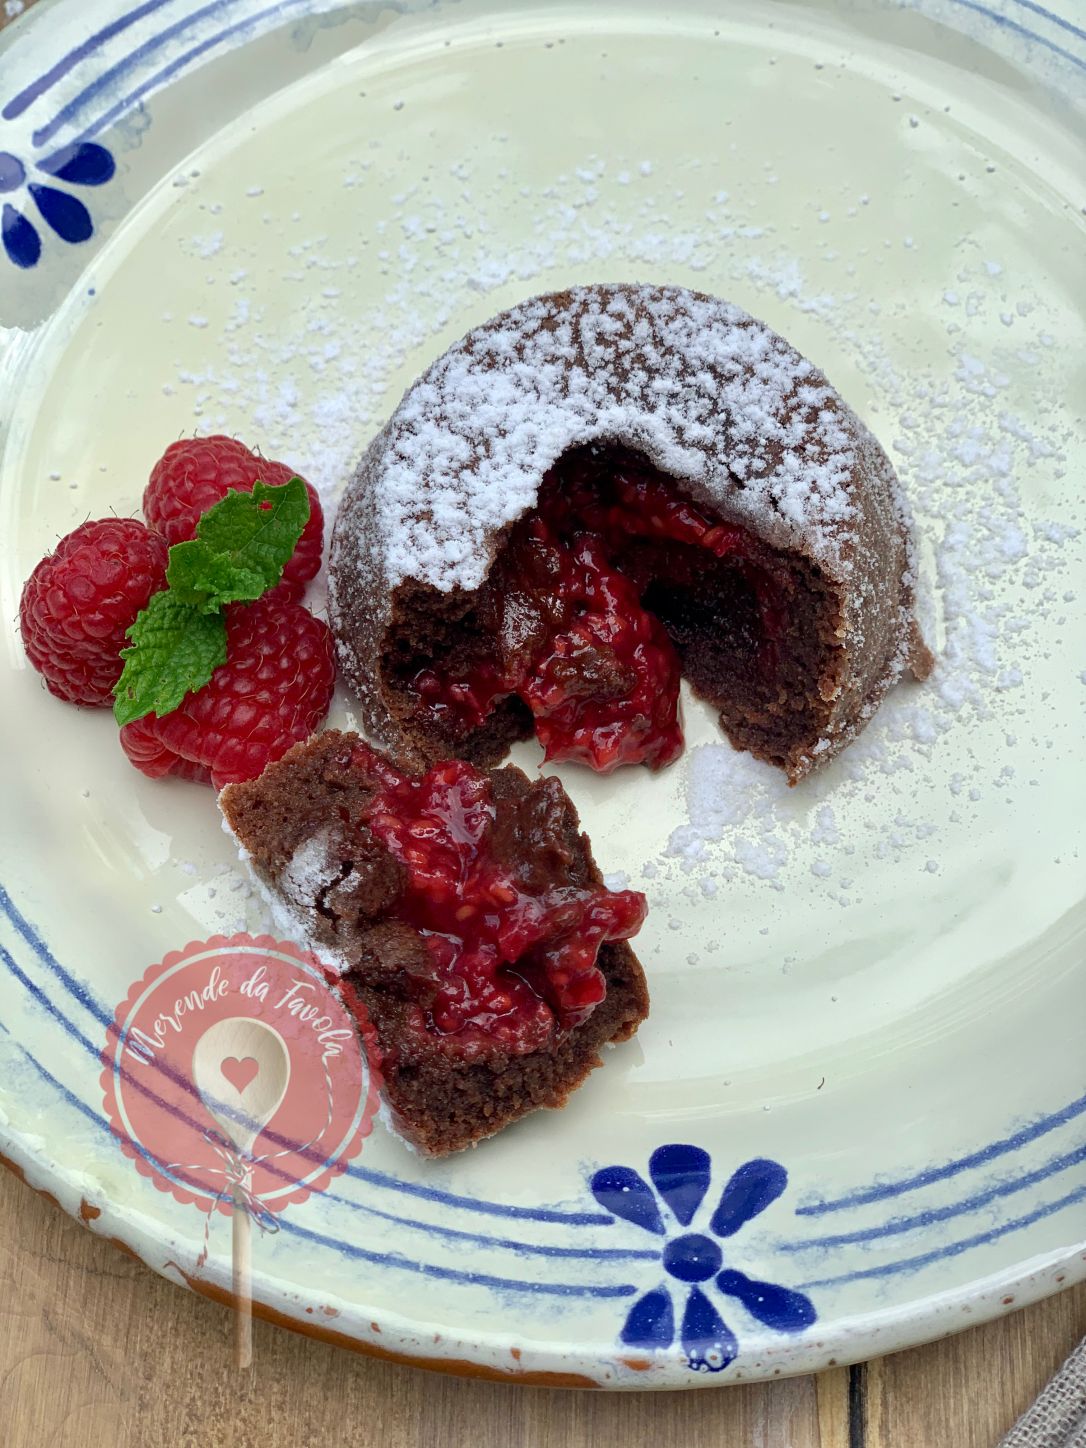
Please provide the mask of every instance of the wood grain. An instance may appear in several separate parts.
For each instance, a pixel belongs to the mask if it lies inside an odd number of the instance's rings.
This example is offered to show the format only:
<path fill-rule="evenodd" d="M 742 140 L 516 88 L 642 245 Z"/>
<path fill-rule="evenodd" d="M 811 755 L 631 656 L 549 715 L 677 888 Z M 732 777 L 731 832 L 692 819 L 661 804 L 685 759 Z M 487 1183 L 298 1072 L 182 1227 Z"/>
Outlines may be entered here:
<path fill-rule="evenodd" d="M 232 1369 L 230 1312 L 167 1283 L 63 1215 L 8 1173 L 0 1171 L 0 1443 L 9 1448 L 268 1448 L 323 1441 L 351 1448 L 498 1448 L 615 1448 L 649 1444 L 654 1448 L 992 1448 L 1086 1330 L 1086 1287 L 944 1342 L 865 1365 L 806 1378 L 717 1390 L 654 1394 L 604 1394 L 515 1387 L 455 1379 L 367 1359 L 257 1322 L 254 1326 L 254 1368 L 241 1376 Z"/>
<path fill-rule="evenodd" d="M 32 6 L 37 0 L 0 0 L 0 29 L 11 23 Z"/>
<path fill-rule="evenodd" d="M 994 1324 L 977 1328 L 929 1347 L 904 1352 L 865 1364 L 865 1448 L 933 1448 L 943 1443 L 960 1448 L 991 1448 L 1029 1405 L 1086 1332 L 1086 1284 L 1029 1309 L 1013 1313 Z M 960 1420 L 951 1433 L 947 1405 L 958 1405 Z"/>
<path fill-rule="evenodd" d="M 231 1320 L 227 1310 L 170 1285 L 75 1223 L 0 1170 L 0 1443 L 7 1448 L 259 1448 L 325 1442 L 360 1448 L 539 1448 L 560 1444 L 588 1448 L 651 1444 L 655 1448 L 979 1448 L 993 1448 L 1086 1331 L 1086 1285 L 943 1342 L 813 1378 L 684 1393 L 611 1395 L 513 1387 L 452 1379 L 362 1358 L 257 1322 L 254 1326 L 254 1368 L 240 1377 L 230 1362 Z M 16 18 L 0 0 L 0 28 Z"/>
<path fill-rule="evenodd" d="M 164 1448 L 229 1445 L 246 1448 L 326 1442 L 365 1448 L 541 1448 L 554 1442 L 590 1446 L 652 1441 L 660 1448 L 708 1448 L 709 1444 L 821 1446 L 813 1378 L 726 1391 L 617 1396 L 518 1388 L 454 1379 L 361 1358 L 259 1323 L 254 1323 L 254 1369 L 240 1376 L 232 1368 L 230 1313 L 167 1283 L 78 1226 L 7 1173 L 0 1173 L 0 1442 L 7 1448 Z"/>

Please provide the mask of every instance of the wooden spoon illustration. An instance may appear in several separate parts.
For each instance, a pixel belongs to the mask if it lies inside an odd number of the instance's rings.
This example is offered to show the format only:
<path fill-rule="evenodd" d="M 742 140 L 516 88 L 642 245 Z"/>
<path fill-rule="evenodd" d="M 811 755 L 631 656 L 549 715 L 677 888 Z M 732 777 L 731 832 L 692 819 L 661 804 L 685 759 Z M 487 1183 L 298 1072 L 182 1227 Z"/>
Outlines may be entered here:
<path fill-rule="evenodd" d="M 242 1158 L 248 1156 L 262 1130 L 267 1126 L 283 1101 L 290 1078 L 290 1057 L 284 1040 L 274 1028 L 249 1016 L 223 1019 L 209 1027 L 197 1042 L 193 1055 L 193 1080 L 206 1109 Z M 247 1368 L 252 1362 L 251 1285 L 251 1221 L 241 1185 L 234 1191 L 232 1284 L 236 1307 L 235 1360 L 237 1368 Z M 251 1171 L 242 1185 L 251 1187 Z"/>

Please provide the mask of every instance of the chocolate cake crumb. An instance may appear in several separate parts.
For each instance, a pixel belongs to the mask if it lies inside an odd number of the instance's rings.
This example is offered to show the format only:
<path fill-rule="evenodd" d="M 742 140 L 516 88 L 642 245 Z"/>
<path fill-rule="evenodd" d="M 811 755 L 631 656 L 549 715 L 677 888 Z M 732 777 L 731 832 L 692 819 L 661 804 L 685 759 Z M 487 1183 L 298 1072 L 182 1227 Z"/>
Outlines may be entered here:
<path fill-rule="evenodd" d="M 438 661 L 449 674 L 496 643 L 486 624 L 486 593 L 516 526 L 532 514 L 544 482 L 587 447 L 638 459 L 670 479 L 676 491 L 714 522 L 746 530 L 792 604 L 777 675 L 760 679 L 750 667 L 757 625 L 740 569 L 709 557 L 695 583 L 679 586 L 675 547 L 662 543 L 631 547 L 621 566 L 638 579 L 644 605 L 664 623 L 692 687 L 715 706 L 731 743 L 783 768 L 793 783 L 834 757 L 864 726 L 887 691 L 906 670 L 923 679 L 933 664 L 913 617 L 916 578 L 909 512 L 891 465 L 878 443 L 818 370 L 768 327 L 726 302 L 677 287 L 598 285 L 537 297 L 490 320 L 449 349 L 411 388 L 365 455 L 343 499 L 332 538 L 329 609 L 342 671 L 360 696 L 367 727 L 399 758 L 416 766 L 454 754 L 490 766 L 533 728 L 530 712 L 517 696 L 503 699 L 477 730 L 456 735 L 420 713 L 406 683 L 422 661 Z"/>
<path fill-rule="evenodd" d="M 374 1028 L 382 1058 L 382 1089 L 397 1130 L 422 1153 L 438 1157 L 472 1145 L 537 1108 L 559 1108 L 599 1062 L 601 1047 L 630 1038 L 648 1013 L 648 992 L 640 964 L 626 941 L 604 942 L 595 962 L 606 980 L 606 995 L 578 1026 L 555 1033 L 549 1048 L 521 1054 L 497 1047 L 466 1060 L 449 1051 L 438 1033 L 412 1028 L 410 974 L 422 964 L 425 950 L 421 932 L 394 915 L 404 882 L 404 869 L 374 836 L 362 818 L 375 793 L 351 762 L 360 736 L 329 730 L 297 746 L 255 780 L 226 787 L 219 797 L 224 818 L 256 879 L 282 906 L 314 949 L 332 949 L 347 969 L 338 984 L 348 1005 L 362 1005 Z M 555 777 L 530 781 L 520 770 L 508 765 L 489 774 L 494 817 L 487 838 L 494 854 L 529 891 L 556 879 L 576 888 L 603 884 L 574 807 Z"/>

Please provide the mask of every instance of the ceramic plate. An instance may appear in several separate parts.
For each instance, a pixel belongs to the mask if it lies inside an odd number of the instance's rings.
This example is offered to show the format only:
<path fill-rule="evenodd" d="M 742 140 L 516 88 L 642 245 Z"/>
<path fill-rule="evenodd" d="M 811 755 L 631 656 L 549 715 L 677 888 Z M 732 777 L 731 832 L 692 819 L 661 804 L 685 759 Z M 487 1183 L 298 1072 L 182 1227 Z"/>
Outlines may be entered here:
<path fill-rule="evenodd" d="M 940 662 L 927 686 L 901 685 L 857 744 L 801 788 L 722 743 L 705 708 L 686 700 L 688 751 L 671 771 L 599 779 L 562 769 L 605 870 L 649 894 L 641 951 L 654 993 L 651 1019 L 558 1114 L 541 1113 L 460 1158 L 427 1165 L 378 1128 L 346 1175 L 255 1243 L 256 1295 L 274 1319 L 418 1362 L 555 1383 L 667 1389 L 812 1370 L 931 1338 L 1028 1302 L 1086 1275 L 1086 1155 L 1082 555 L 1083 245 L 1081 123 L 1086 37 L 1070 0 L 761 3 L 339 3 L 335 0 L 46 0 L 0 37 L 2 616 L 14 619 L 22 580 L 55 539 L 89 516 L 135 512 L 151 464 L 169 440 L 191 431 L 231 431 L 303 470 L 329 501 L 412 377 L 468 327 L 536 290 L 601 279 L 681 282 L 728 297 L 766 319 L 826 371 L 891 452 L 915 506 L 924 559 L 924 618 Z M 216 1219 L 203 1266 L 204 1219 L 132 1171 L 104 1123 L 97 1058 L 112 1010 L 150 964 L 190 940 L 267 924 L 224 839 L 209 790 L 146 781 L 126 763 L 110 715 L 66 708 L 41 689 L 9 621 L 4 630 L 0 1145 L 33 1184 L 175 1281 L 215 1294 L 228 1282 L 229 1227 Z M 693 1235 L 713 1274 L 692 1275 Z"/>

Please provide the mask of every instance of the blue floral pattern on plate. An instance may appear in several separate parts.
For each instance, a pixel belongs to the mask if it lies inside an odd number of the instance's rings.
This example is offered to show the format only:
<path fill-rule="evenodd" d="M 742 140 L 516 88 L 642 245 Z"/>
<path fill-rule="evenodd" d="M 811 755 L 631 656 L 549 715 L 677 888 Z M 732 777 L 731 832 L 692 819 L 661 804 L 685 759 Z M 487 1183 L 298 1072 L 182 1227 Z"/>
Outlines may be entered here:
<path fill-rule="evenodd" d="M 30 217 L 28 200 L 20 210 L 7 197 L 24 190 L 49 228 L 67 243 L 74 244 L 87 241 L 94 229 L 90 212 L 81 200 L 69 191 L 30 177 L 36 171 L 70 186 L 98 186 L 110 181 L 116 170 L 113 155 L 106 147 L 94 142 L 81 141 L 66 146 L 44 158 L 28 164 L 10 151 L 0 150 L 0 237 L 4 251 L 11 262 L 23 269 L 33 268 L 41 258 L 42 242 L 38 228 Z"/>
<path fill-rule="evenodd" d="M 737 1357 L 740 1343 L 702 1286 L 712 1281 L 719 1294 L 737 1300 L 751 1316 L 772 1330 L 787 1333 L 800 1332 L 815 1322 L 818 1315 L 808 1296 L 792 1289 L 752 1278 L 727 1263 L 720 1241 L 729 1239 L 781 1196 L 787 1184 L 787 1171 L 776 1162 L 758 1158 L 747 1161 L 730 1176 L 703 1231 L 688 1231 L 704 1202 L 711 1183 L 710 1154 L 697 1146 L 675 1143 L 658 1147 L 649 1160 L 651 1187 L 635 1169 L 618 1165 L 601 1168 L 591 1177 L 590 1188 L 598 1203 L 612 1214 L 666 1240 L 660 1254 L 666 1281 L 636 1299 L 619 1334 L 622 1345 L 650 1351 L 668 1350 L 675 1341 L 675 1298 L 683 1302 L 679 1338 L 691 1370 L 719 1373 Z M 665 1210 L 682 1231 L 673 1233 L 665 1219 Z"/>

